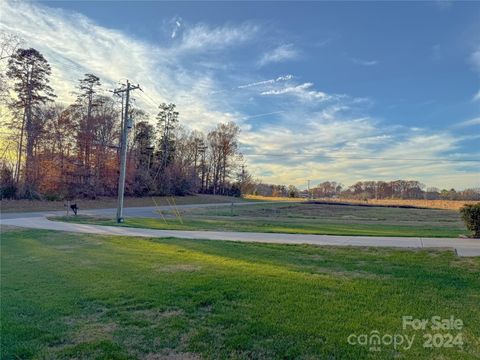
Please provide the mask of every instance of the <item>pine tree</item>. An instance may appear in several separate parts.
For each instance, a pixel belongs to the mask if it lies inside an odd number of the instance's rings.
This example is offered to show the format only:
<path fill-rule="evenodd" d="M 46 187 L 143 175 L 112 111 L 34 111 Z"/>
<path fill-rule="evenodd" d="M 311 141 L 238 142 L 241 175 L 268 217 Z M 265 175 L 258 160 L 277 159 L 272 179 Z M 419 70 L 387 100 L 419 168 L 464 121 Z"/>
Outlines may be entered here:
<path fill-rule="evenodd" d="M 79 160 L 82 165 L 82 169 L 81 176 L 83 185 L 89 186 L 92 179 L 91 159 L 93 148 L 92 150 L 94 139 L 94 121 L 92 113 L 94 109 L 98 104 L 98 97 L 97 95 L 98 89 L 101 85 L 99 78 L 93 74 L 85 74 L 83 79 L 79 80 L 78 88 L 79 92 L 77 94 L 76 105 L 79 111 L 80 115 L 78 130 L 78 142 Z"/>
<path fill-rule="evenodd" d="M 16 94 L 16 98 L 11 102 L 10 107 L 17 113 L 22 113 L 22 119 L 21 123 L 17 123 L 16 127 L 20 129 L 20 136 L 18 157 L 17 182 L 18 184 L 21 165 L 21 160 L 23 149 L 23 140 L 26 135 L 26 152 L 25 171 L 23 187 L 26 195 L 30 197 L 34 195 L 36 184 L 34 164 L 34 150 L 35 142 L 39 135 L 42 125 L 42 118 L 35 115 L 40 107 L 50 101 L 55 97 L 53 90 L 49 85 L 49 77 L 51 74 L 51 68 L 49 64 L 40 52 L 35 49 L 31 48 L 29 49 L 19 49 L 11 57 L 8 64 L 7 77 L 13 82 L 13 89 Z"/>
<path fill-rule="evenodd" d="M 160 135 L 160 165 L 161 169 L 165 169 L 172 159 L 175 145 L 174 131 L 178 122 L 179 113 L 175 111 L 176 105 L 172 103 L 170 104 L 162 103 L 159 107 L 160 111 L 157 115 L 157 129 Z"/>

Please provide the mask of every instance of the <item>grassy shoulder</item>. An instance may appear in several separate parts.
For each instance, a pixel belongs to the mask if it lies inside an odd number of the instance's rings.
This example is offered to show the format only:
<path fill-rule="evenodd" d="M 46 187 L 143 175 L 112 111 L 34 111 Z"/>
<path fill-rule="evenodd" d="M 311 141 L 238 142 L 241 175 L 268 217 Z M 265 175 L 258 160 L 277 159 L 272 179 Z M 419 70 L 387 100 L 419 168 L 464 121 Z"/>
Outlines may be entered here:
<path fill-rule="evenodd" d="M 51 219 L 69 222 L 103 225 L 109 225 L 170 230 L 238 231 L 243 232 L 255 232 L 362 236 L 437 237 L 457 237 L 468 233 L 460 219 L 457 212 L 442 210 L 422 209 L 407 209 L 328 205 L 306 204 L 287 204 L 258 204 L 246 206 L 209 208 L 184 210 L 181 214 L 181 218 L 175 217 L 170 213 L 166 213 L 155 218 L 127 218 L 124 223 L 119 225 L 112 219 L 82 216 L 58 217 Z"/>
<path fill-rule="evenodd" d="M 335 359 L 391 358 L 414 359 L 438 358 L 447 359 L 467 359 L 480 357 L 478 297 L 480 290 L 480 259 L 457 258 L 450 251 L 423 251 L 257 244 L 197 240 L 132 238 L 31 230 L 4 231 L 1 240 L 1 318 L 1 358 L 110 359 L 157 359 L 161 358 L 204 359 L 328 358 Z M 402 315 L 427 320 L 434 316 L 460 318 L 464 323 L 462 348 L 423 348 L 423 331 L 402 330 Z M 367 347 L 348 345 L 349 334 L 367 334 L 375 330 L 382 334 L 402 333 L 417 337 L 409 349 L 384 346 L 381 352 L 371 354 Z"/>
<path fill-rule="evenodd" d="M 293 222 L 289 223 L 282 220 L 276 221 L 257 221 L 233 219 L 185 219 L 181 220 L 169 218 L 165 221 L 159 218 L 127 218 L 123 224 L 117 224 L 114 219 L 84 216 L 53 217 L 49 219 L 67 222 L 100 225 L 117 226 L 166 230 L 185 230 L 254 232 L 275 233 L 304 234 L 358 236 L 413 237 L 444 237 L 448 238 L 455 237 L 466 233 L 466 231 L 450 227 L 441 228 L 426 226 L 409 226 L 374 224 L 370 225 L 362 224 L 316 224 Z"/>
<path fill-rule="evenodd" d="M 177 205 L 200 204 L 223 203 L 254 201 L 259 201 L 254 199 L 245 199 L 241 198 L 216 195 L 211 195 L 200 194 L 192 196 L 160 197 L 159 196 L 149 197 L 125 197 L 125 207 L 133 207 L 156 206 L 170 206 L 173 202 Z M 65 201 L 29 200 L 6 200 L 0 200 L 0 210 L 5 213 L 12 212 L 52 211 L 59 210 L 65 210 Z M 79 199 L 75 201 L 80 209 L 90 209 L 113 208 L 117 207 L 117 197 L 100 197 L 94 200 L 84 199 Z"/>

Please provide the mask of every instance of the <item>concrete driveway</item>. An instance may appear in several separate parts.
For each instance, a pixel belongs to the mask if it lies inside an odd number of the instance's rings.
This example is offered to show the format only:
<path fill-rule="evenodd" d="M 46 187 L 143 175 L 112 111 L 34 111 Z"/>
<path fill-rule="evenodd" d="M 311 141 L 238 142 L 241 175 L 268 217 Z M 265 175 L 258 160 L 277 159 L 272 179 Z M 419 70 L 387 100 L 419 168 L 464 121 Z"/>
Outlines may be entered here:
<path fill-rule="evenodd" d="M 347 246 L 387 247 L 402 248 L 443 248 L 454 249 L 459 256 L 480 256 L 480 239 L 444 238 L 423 238 L 389 237 L 341 236 L 293 234 L 264 233 L 234 232 L 200 231 L 160 230 L 149 229 L 80 224 L 68 223 L 48 220 L 45 216 L 64 214 L 64 212 L 45 212 L 43 213 L 30 213 L 23 217 L 15 217 L 10 214 L 4 214 L 9 216 L 2 216 L 0 225 L 16 226 L 20 227 L 82 233 L 144 237 L 172 237 L 188 239 L 203 239 L 286 244 L 301 244 Z M 126 216 L 145 216 L 149 214 L 153 217 L 155 208 L 126 208 Z M 84 214 L 113 216 L 116 209 L 99 209 L 81 212 Z M 206 205 L 184 205 L 184 207 L 201 207 Z M 220 206 L 218 203 L 207 206 Z"/>

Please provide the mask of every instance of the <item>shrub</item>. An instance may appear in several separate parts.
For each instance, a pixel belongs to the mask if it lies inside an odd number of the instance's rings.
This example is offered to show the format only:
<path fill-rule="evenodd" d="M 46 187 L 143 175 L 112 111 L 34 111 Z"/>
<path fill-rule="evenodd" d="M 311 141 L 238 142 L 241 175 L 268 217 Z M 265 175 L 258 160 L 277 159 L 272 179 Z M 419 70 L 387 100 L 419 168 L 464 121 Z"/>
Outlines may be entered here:
<path fill-rule="evenodd" d="M 0 186 L 0 199 L 13 199 L 15 198 L 17 193 L 17 189 L 16 185 L 12 184 L 13 185 Z"/>
<path fill-rule="evenodd" d="M 45 200 L 50 201 L 58 201 L 63 200 L 63 196 L 61 194 L 50 192 L 49 192 L 45 194 L 44 195 Z"/>
<path fill-rule="evenodd" d="M 16 186 L 12 169 L 7 166 L 3 164 L 0 169 L 0 199 L 10 199 L 15 198 L 18 190 Z"/>
<path fill-rule="evenodd" d="M 461 216 L 466 225 L 467 229 L 473 232 L 473 238 L 480 238 L 480 203 L 471 205 L 464 205 L 460 210 Z"/>

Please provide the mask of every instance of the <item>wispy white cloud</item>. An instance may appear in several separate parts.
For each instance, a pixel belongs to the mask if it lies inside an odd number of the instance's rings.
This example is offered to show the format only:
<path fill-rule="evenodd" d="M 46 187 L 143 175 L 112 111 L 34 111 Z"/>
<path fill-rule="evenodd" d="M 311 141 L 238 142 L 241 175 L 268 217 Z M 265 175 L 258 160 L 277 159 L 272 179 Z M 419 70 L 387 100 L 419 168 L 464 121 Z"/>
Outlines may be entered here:
<path fill-rule="evenodd" d="M 217 85 L 212 74 L 199 68 L 190 68 L 185 62 L 184 52 L 207 53 L 214 49 L 220 49 L 247 40 L 257 29 L 254 25 L 242 24 L 237 28 L 230 26 L 214 28 L 203 25 L 196 25 L 184 31 L 179 42 L 169 46 L 162 47 L 131 38 L 121 32 L 102 27 L 80 14 L 47 7 L 37 4 L 5 1 L 2 5 L 2 15 L 0 27 L 8 32 L 15 33 L 25 39 L 26 46 L 31 46 L 40 50 L 52 65 L 52 83 L 60 102 L 69 102 L 73 100 L 72 92 L 78 81 L 87 71 L 99 75 L 106 88 L 112 89 L 127 78 L 141 85 L 144 90 L 155 103 L 174 101 L 182 111 L 182 119 L 192 127 L 203 128 L 212 126 L 213 120 L 220 121 L 234 120 L 232 116 L 217 110 L 208 95 Z M 137 100 L 152 114 L 156 114 L 156 106 L 140 93 L 136 93 Z"/>
<path fill-rule="evenodd" d="M 471 126 L 480 125 L 480 117 L 476 117 L 478 118 L 475 118 L 458 123 L 455 127 L 466 127 Z"/>
<path fill-rule="evenodd" d="M 189 25 L 182 22 L 174 36 L 171 28 L 166 29 L 167 44 L 161 45 L 144 42 L 133 38 L 120 31 L 105 28 L 79 14 L 50 8 L 34 3 L 3 1 L 0 28 L 19 35 L 25 39 L 25 43 L 40 50 L 52 65 L 53 78 L 52 83 L 61 101 L 69 102 L 77 81 L 85 72 L 93 72 L 101 77 L 106 88 L 116 87 L 118 81 L 127 78 L 141 85 L 148 97 L 138 92 L 134 93 L 136 100 L 152 114 L 156 113 L 156 103 L 173 101 L 178 105 L 182 122 L 187 128 L 207 130 L 220 122 L 235 121 L 242 127 L 241 142 L 245 154 L 258 154 L 246 157 L 254 174 L 268 182 L 302 184 L 305 178 L 321 180 L 334 179 L 347 183 L 374 177 L 388 179 L 400 176 L 416 178 L 437 186 L 472 186 L 478 173 L 472 170 L 473 165 L 462 163 L 442 163 L 442 159 L 452 157 L 462 139 L 447 132 L 437 132 L 427 129 L 416 130 L 388 125 L 363 113 L 366 99 L 357 99 L 318 90 L 310 81 L 298 83 L 297 78 L 288 74 L 265 80 L 262 74 L 237 74 L 237 81 L 231 83 L 229 68 L 220 74 L 215 66 L 207 67 L 196 61 L 199 56 L 213 63 L 221 51 L 228 51 L 254 42 L 263 29 L 253 22 L 215 27 L 205 24 Z M 256 113 L 244 107 L 236 107 L 235 102 L 241 103 L 248 96 L 249 104 L 256 104 L 260 110 L 266 102 L 272 105 Z M 408 157 L 428 157 L 436 160 L 425 163 L 403 160 Z M 305 155 L 277 157 L 260 156 L 271 152 L 279 154 L 301 153 Z M 390 162 L 371 159 L 382 156 L 398 159 Z M 262 116 L 269 117 L 268 121 L 258 121 Z M 316 159 L 311 154 L 324 154 Z M 215 56 L 208 56 L 215 50 Z"/>
<path fill-rule="evenodd" d="M 478 48 L 470 55 L 469 60 L 475 70 L 480 73 L 480 48 Z"/>
<path fill-rule="evenodd" d="M 376 60 L 368 60 L 356 58 L 352 58 L 351 61 L 355 64 L 363 66 L 373 66 L 378 64 L 379 62 Z"/>
<path fill-rule="evenodd" d="M 266 127 L 244 136 L 246 153 L 258 154 L 252 158 L 247 156 L 250 165 L 267 182 L 303 185 L 306 178 L 318 182 L 335 179 L 346 184 L 365 179 L 388 180 L 399 177 L 420 179 L 430 185 L 454 187 L 465 186 L 478 186 L 479 176 L 474 170 L 476 164 L 453 161 L 464 157 L 473 158 L 472 154 L 446 155 L 457 149 L 462 139 L 446 132 L 432 134 L 429 129 L 411 129 L 394 126 L 388 127 L 369 117 L 359 118 L 345 116 L 338 116 L 337 111 L 328 110 L 309 117 L 305 114 L 292 112 L 283 115 L 284 119 L 293 118 L 303 120 L 294 124 L 285 120 L 281 125 Z"/>
<path fill-rule="evenodd" d="M 179 47 L 179 50 L 187 51 L 207 51 L 223 49 L 232 46 L 237 46 L 253 39 L 255 34 L 259 31 L 259 27 L 252 23 L 245 23 L 239 26 L 226 26 L 213 28 L 204 24 L 199 24 L 184 30 L 182 41 Z"/>
<path fill-rule="evenodd" d="M 267 96 L 282 95 L 292 95 L 298 98 L 303 101 L 313 101 L 311 100 L 320 101 L 325 101 L 331 99 L 332 97 L 324 92 L 313 90 L 311 89 L 314 84 L 309 82 L 298 85 L 289 86 L 278 89 L 267 90 L 261 92 L 261 95 Z"/>
<path fill-rule="evenodd" d="M 480 90 L 473 96 L 472 101 L 480 101 Z"/>
<path fill-rule="evenodd" d="M 258 61 L 258 66 L 261 67 L 271 63 L 282 62 L 295 59 L 299 57 L 299 51 L 295 48 L 293 44 L 283 44 L 270 51 L 266 52 L 262 56 Z"/>
<path fill-rule="evenodd" d="M 180 32 L 183 26 L 183 20 L 179 17 L 175 17 L 171 22 L 171 26 L 172 28 L 170 37 L 172 38 L 170 39 L 175 39 Z"/>

